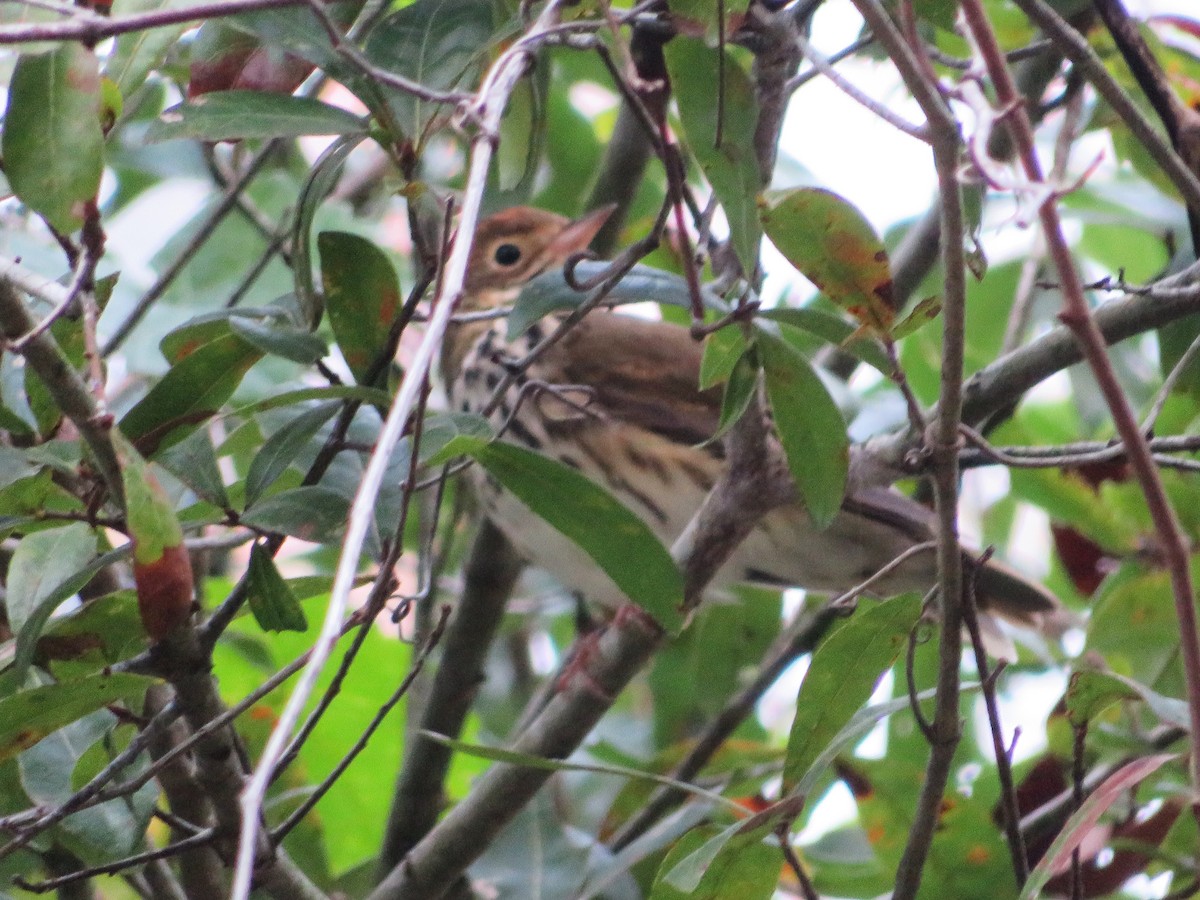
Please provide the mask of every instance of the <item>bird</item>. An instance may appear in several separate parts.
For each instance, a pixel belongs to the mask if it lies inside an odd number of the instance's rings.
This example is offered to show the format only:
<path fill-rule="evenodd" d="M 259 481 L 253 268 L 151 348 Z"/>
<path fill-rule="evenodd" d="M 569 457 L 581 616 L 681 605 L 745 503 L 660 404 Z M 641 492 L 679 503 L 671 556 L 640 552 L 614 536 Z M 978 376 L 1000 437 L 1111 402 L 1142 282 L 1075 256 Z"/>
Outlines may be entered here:
<path fill-rule="evenodd" d="M 600 484 L 641 518 L 667 547 L 673 545 L 721 474 L 725 463 L 720 443 L 712 440 L 718 424 L 721 400 L 719 389 L 699 389 L 702 348 L 684 326 L 608 310 L 593 310 L 524 368 L 517 367 L 558 323 L 552 314 L 510 340 L 503 318 L 460 315 L 502 309 L 514 303 L 525 285 L 541 273 L 563 267 L 571 257 L 585 251 L 612 211 L 606 207 L 575 220 L 533 207 L 511 207 L 481 220 L 475 233 L 457 316 L 444 340 L 439 366 L 450 404 L 457 412 L 486 414 L 503 439 L 558 460 Z M 830 594 L 846 591 L 868 579 L 904 551 L 934 537 L 932 512 L 892 487 L 848 491 L 841 510 L 827 527 L 818 529 L 799 500 L 770 511 L 719 570 L 708 590 L 719 598 L 738 582 L 756 582 Z M 474 490 L 482 508 L 528 562 L 551 573 L 561 584 L 602 608 L 616 609 L 626 600 L 620 590 L 590 557 L 482 471 L 475 473 Z M 993 613 L 1020 626 L 1038 629 L 1057 619 L 1062 606 L 1050 591 L 998 561 L 989 560 L 976 569 L 977 598 L 991 634 L 1002 635 L 989 616 Z M 881 598 L 911 590 L 928 591 L 936 582 L 935 554 L 918 553 L 871 587 Z"/>

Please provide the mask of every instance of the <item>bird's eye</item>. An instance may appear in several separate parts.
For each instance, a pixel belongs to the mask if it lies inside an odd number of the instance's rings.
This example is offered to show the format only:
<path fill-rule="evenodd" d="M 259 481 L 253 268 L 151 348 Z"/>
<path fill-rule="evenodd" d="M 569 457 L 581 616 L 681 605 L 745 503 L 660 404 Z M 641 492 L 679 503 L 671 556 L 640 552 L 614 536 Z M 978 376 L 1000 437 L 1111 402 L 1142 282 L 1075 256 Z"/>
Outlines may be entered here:
<path fill-rule="evenodd" d="M 521 258 L 522 254 L 520 248 L 511 243 L 505 243 L 499 245 L 494 252 L 494 259 L 499 265 L 507 267 L 516 264 Z"/>

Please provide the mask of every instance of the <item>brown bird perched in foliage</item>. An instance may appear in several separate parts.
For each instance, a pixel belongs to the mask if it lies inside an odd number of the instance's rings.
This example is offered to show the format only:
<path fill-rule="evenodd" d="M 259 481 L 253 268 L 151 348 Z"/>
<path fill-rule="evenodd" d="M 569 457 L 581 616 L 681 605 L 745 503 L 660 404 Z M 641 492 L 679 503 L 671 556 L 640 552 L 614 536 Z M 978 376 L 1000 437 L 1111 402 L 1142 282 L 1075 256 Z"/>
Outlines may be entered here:
<path fill-rule="evenodd" d="M 593 311 L 516 376 L 489 414 L 494 427 L 505 426 L 504 439 L 558 460 L 598 482 L 646 522 L 668 548 L 682 532 L 721 473 L 724 464 L 719 444 L 708 443 L 718 426 L 720 393 L 698 389 L 702 348 L 682 326 L 605 311 Z M 793 586 L 820 592 L 841 592 L 862 582 L 907 549 L 932 537 L 930 512 L 896 491 L 880 488 L 848 494 L 842 510 L 827 528 L 816 529 L 799 501 L 771 511 L 718 572 L 711 591 L 743 580 Z M 606 209 L 573 221 L 542 210 L 518 206 L 481 221 L 474 240 L 460 313 L 488 310 L 513 304 L 526 282 L 586 249 L 610 212 Z M 452 324 L 443 347 L 442 373 L 455 410 L 483 413 L 502 381 L 557 322 L 549 317 L 510 342 L 503 318 Z M 613 608 L 625 600 L 618 588 L 583 551 L 482 474 L 476 478 L 476 490 L 487 513 L 526 558 L 590 600 Z M 978 571 L 979 606 L 1023 625 L 1035 626 L 1059 608 L 1054 596 L 1001 564 L 989 562 Z M 936 579 L 934 554 L 921 552 L 873 587 L 879 595 L 929 589 Z"/>

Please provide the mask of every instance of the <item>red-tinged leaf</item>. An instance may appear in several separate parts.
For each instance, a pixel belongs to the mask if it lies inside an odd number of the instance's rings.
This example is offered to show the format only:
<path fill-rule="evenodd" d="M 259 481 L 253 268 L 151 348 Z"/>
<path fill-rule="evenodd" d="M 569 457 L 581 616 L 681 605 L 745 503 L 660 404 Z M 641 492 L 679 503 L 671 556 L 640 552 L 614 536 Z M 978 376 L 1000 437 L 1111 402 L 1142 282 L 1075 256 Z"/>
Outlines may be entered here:
<path fill-rule="evenodd" d="M 95 53 L 76 43 L 66 43 L 51 52 L 20 57 L 12 74 L 0 148 L 3 158 L 5 175 L 15 195 L 62 233 L 74 232 L 83 221 L 85 204 L 94 201 L 99 187 L 104 162 L 99 69 Z"/>
<path fill-rule="evenodd" d="M 1178 758 L 1178 754 L 1159 754 L 1132 761 L 1124 765 L 1101 783 L 1070 818 L 1057 837 L 1048 852 L 1032 871 L 1020 894 L 1020 900 L 1034 900 L 1040 896 L 1051 876 L 1069 864 L 1072 853 L 1096 826 L 1101 816 L 1122 796 L 1166 763 Z"/>
<path fill-rule="evenodd" d="M 1068 789 L 1070 770 L 1068 761 L 1052 753 L 1047 753 L 1037 761 L 1016 786 L 1016 797 L 1019 814 L 1023 816 L 1042 806 Z M 1026 852 L 1030 865 L 1037 865 L 1053 841 L 1053 834 L 1037 835 L 1031 834 L 1026 841 Z M 991 817 L 997 826 L 1002 826 L 1004 813 L 998 800 Z"/>
<path fill-rule="evenodd" d="M 785 792 L 795 786 L 826 747 L 868 700 L 882 677 L 890 668 L 906 645 L 909 634 L 921 615 L 922 599 L 919 594 L 909 593 L 881 603 L 864 607 L 823 641 L 815 652 L 797 698 L 796 713 L 789 739 L 783 775 Z"/>
<path fill-rule="evenodd" d="M 117 433 L 116 442 L 121 464 L 126 506 L 126 522 L 134 547 L 134 576 L 140 614 L 147 634 L 159 641 L 188 617 L 193 597 L 193 582 L 190 558 L 183 544 L 183 534 L 171 504 L 149 465 L 129 442 Z"/>
<path fill-rule="evenodd" d="M 805 357 L 779 336 L 760 328 L 756 344 L 762 361 L 767 391 L 776 429 L 784 448 L 789 468 L 814 523 L 819 527 L 827 526 L 840 510 L 848 472 L 849 452 L 845 421 L 821 380 Z"/>
<path fill-rule="evenodd" d="M 246 373 L 263 356 L 262 351 L 228 331 L 224 335 L 200 346 L 172 367 L 163 377 L 119 422 L 122 432 L 148 455 L 185 437 L 198 425 L 214 415 L 233 393 Z"/>
<path fill-rule="evenodd" d="M 323 287 L 330 323 L 344 358 L 358 381 L 362 384 L 372 364 L 384 349 L 402 302 L 395 270 L 390 260 L 375 244 L 357 235 L 340 232 L 323 232 L 318 237 Z"/>
<path fill-rule="evenodd" d="M 770 194 L 760 213 L 766 234 L 789 262 L 835 303 L 855 316 L 861 324 L 881 333 L 890 333 L 897 310 L 888 255 L 880 239 L 862 213 L 842 197 L 823 189 L 800 188 Z"/>
<path fill-rule="evenodd" d="M 1123 483 L 1131 478 L 1131 471 L 1128 461 L 1121 459 L 1088 463 L 1075 466 L 1064 467 L 1064 471 L 1078 476 L 1095 490 L 1099 490 L 1100 486 L 1107 482 Z"/>
<path fill-rule="evenodd" d="M 1172 26 L 1200 40 L 1200 20 L 1190 17 L 1182 15 L 1161 14 L 1148 17 L 1148 21 L 1167 24 Z"/>
<path fill-rule="evenodd" d="M 1102 865 L 1098 863 L 1098 854 L 1084 861 L 1081 866 L 1082 896 L 1088 898 L 1109 896 L 1115 892 L 1130 878 L 1144 871 L 1154 857 L 1148 850 L 1160 845 L 1184 808 L 1184 804 L 1177 799 L 1167 799 L 1159 809 L 1140 822 L 1132 818 L 1114 829 L 1110 840 L 1122 842 Z M 1065 896 L 1070 895 L 1072 876 L 1069 871 L 1055 876 L 1046 885 L 1046 896 Z M 1137 847 L 1147 848 L 1147 852 L 1140 852 Z"/>
<path fill-rule="evenodd" d="M 238 89 L 290 94 L 305 80 L 315 67 L 312 63 L 290 54 L 263 47 L 258 38 L 220 20 L 213 20 L 203 24 L 192 45 L 188 87 L 188 97 L 192 98 L 212 92 Z"/>
<path fill-rule="evenodd" d="M 1051 529 L 1056 551 L 1077 591 L 1084 597 L 1092 596 L 1116 563 L 1113 557 L 1107 554 L 1099 544 L 1070 526 L 1052 523 Z"/>
<path fill-rule="evenodd" d="M 133 569 L 140 617 L 147 634 L 154 640 L 161 640 L 187 619 L 191 612 L 193 595 L 193 577 L 189 554 L 182 544 L 164 548 L 158 560 L 148 563 L 134 562 Z"/>

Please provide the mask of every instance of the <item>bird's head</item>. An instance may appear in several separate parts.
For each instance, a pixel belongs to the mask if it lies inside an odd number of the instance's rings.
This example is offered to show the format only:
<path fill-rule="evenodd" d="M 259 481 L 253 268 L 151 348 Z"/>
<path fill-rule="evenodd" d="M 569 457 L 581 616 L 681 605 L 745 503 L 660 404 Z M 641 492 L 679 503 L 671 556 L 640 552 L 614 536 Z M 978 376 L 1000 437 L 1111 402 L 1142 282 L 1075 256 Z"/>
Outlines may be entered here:
<path fill-rule="evenodd" d="M 541 273 L 562 266 L 572 254 L 583 252 L 615 209 L 609 205 L 573 221 L 561 215 L 529 207 L 512 207 L 482 220 L 477 228 L 468 264 L 463 309 L 486 309 L 511 303 L 523 285 Z"/>

